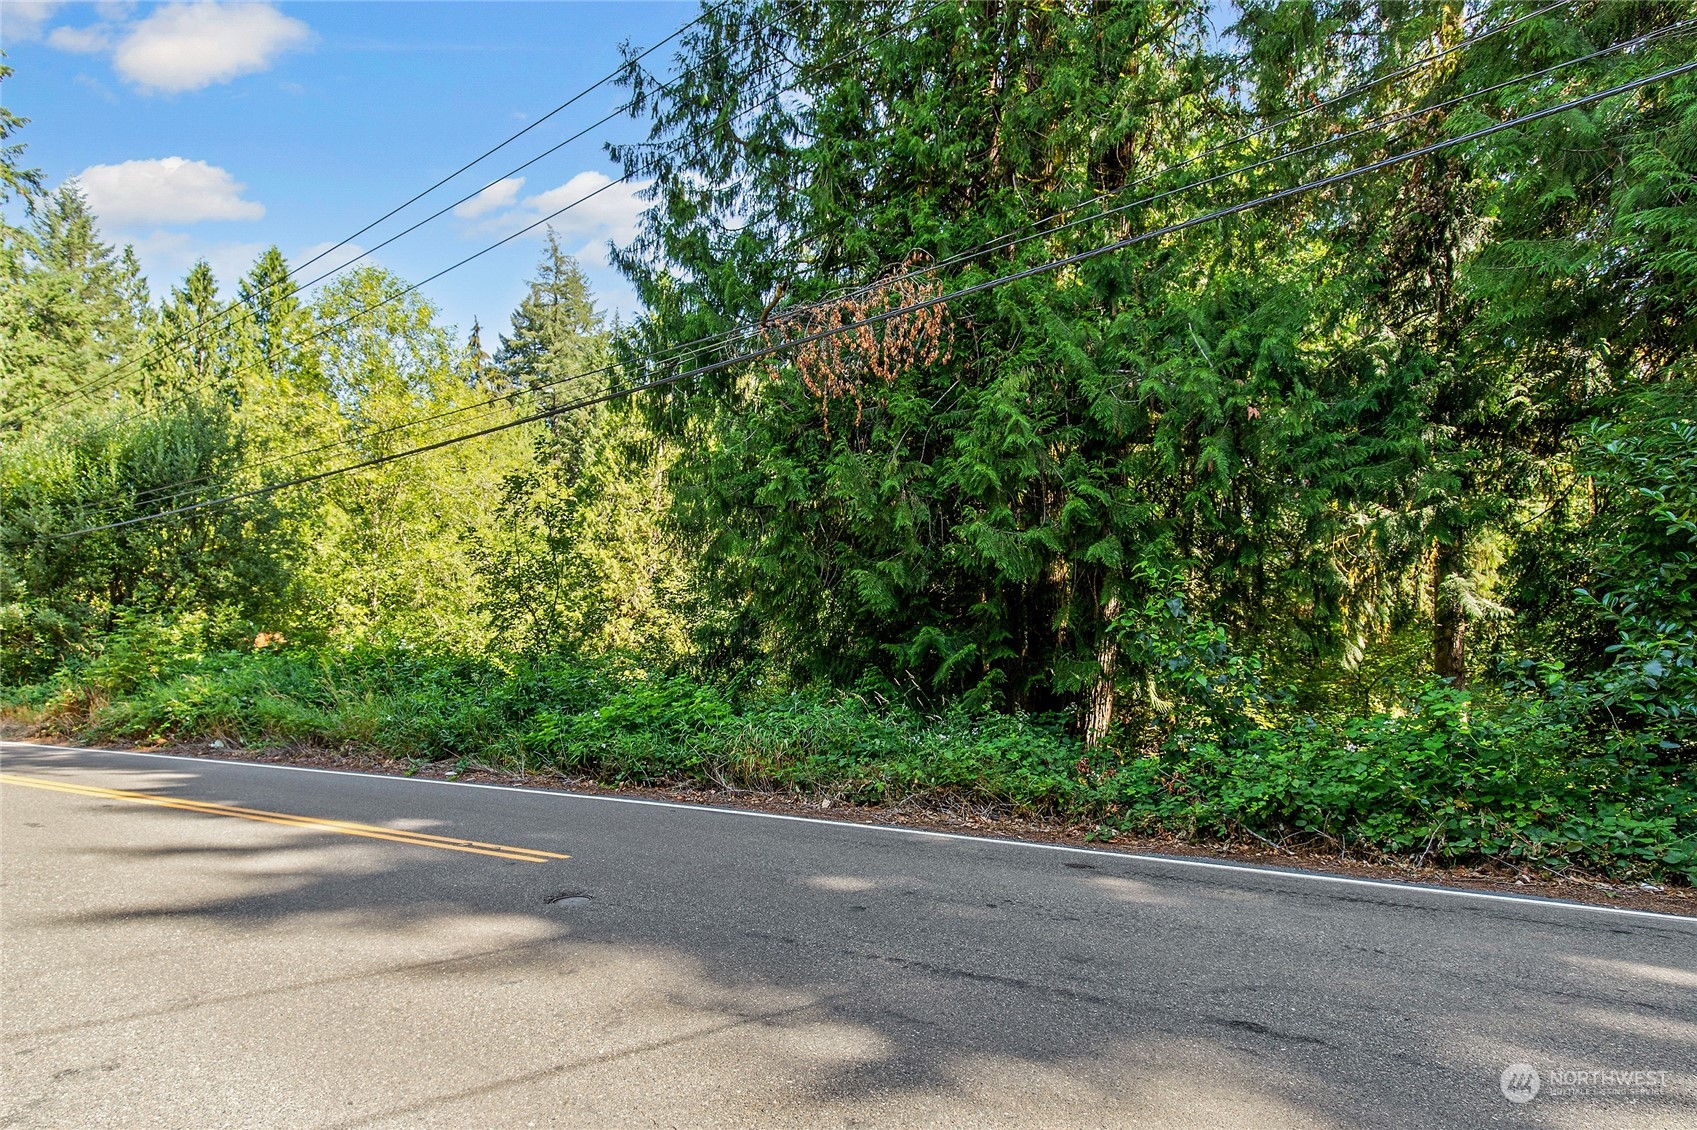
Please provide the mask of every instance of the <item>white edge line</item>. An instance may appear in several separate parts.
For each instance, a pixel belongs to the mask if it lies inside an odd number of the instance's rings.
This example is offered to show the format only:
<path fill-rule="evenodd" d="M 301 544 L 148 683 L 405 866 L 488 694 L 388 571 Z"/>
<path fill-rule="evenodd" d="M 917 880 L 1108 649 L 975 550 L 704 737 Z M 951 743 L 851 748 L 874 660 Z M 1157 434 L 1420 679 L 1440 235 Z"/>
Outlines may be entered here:
<path fill-rule="evenodd" d="M 1689 925 L 1697 923 L 1697 917 L 1522 895 L 1449 888 L 1425 884 L 1366 879 L 1295 869 L 1220 862 L 1181 856 L 1123 852 L 1014 839 L 751 810 L 703 804 L 520 786 L 509 786 L 220 758 L 91 747 L 78 747 L 0 740 L 0 747 L 108 754 L 342 776 L 416 784 L 427 784 L 609 802 L 795 822 L 1005 846 L 1013 846 L 1126 860 L 1341 884 L 1403 892 L 1410 892 L 1665 920 Z"/>

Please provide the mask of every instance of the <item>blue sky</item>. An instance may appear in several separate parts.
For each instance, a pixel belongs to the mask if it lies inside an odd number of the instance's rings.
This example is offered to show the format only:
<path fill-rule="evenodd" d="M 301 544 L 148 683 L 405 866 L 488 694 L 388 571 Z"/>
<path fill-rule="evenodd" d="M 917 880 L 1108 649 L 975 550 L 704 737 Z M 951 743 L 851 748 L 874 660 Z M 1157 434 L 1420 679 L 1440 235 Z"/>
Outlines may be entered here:
<path fill-rule="evenodd" d="M 620 41 L 647 48 L 696 14 L 694 3 L 30 3 L 0 0 L 0 46 L 16 73 L 2 91 L 6 107 L 31 120 L 17 139 L 27 143 L 26 163 L 42 169 L 49 184 L 80 176 L 109 242 L 134 244 L 157 297 L 199 257 L 208 258 L 227 290 L 261 249 L 274 242 L 296 263 L 353 232 L 594 82 L 617 64 Z M 618 176 L 602 144 L 641 137 L 644 126 L 622 116 L 459 209 L 374 254 L 374 261 L 414 282 Z M 479 317 L 490 347 L 522 293 L 539 251 L 540 229 L 429 285 L 423 291 L 463 333 Z M 361 250 L 512 169 L 617 107 L 621 90 L 610 85 L 595 92 L 358 241 Z M 607 240 L 626 240 L 642 203 L 629 185 L 615 185 L 553 222 L 567 248 L 579 256 L 605 308 L 632 312 L 636 303 L 621 278 L 604 265 Z M 670 73 L 673 46 L 648 61 Z M 302 278 L 337 264 L 325 259 Z"/>

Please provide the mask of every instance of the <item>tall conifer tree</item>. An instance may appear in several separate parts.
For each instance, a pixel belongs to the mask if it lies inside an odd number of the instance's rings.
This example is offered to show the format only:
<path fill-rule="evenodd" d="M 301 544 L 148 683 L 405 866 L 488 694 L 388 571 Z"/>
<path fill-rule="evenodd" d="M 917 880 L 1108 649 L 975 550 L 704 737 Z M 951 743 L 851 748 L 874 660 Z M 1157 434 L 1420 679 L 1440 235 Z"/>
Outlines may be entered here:
<path fill-rule="evenodd" d="M 596 393 L 606 387 L 604 379 L 594 377 L 565 381 L 604 364 L 608 355 L 602 315 L 597 309 L 579 264 L 561 249 L 556 232 L 548 229 L 545 246 L 526 294 L 511 317 L 511 333 L 502 335 L 493 362 L 507 390 L 527 391 L 543 409 Z"/>
<path fill-rule="evenodd" d="M 10 236 L 12 268 L 19 275 L 6 300 L 6 332 L 9 338 L 8 380 L 0 395 L 6 411 L 40 422 L 39 408 L 49 408 L 52 415 L 86 410 L 139 389 L 140 372 L 132 365 L 113 380 L 107 378 L 135 353 L 150 315 L 147 289 L 132 251 L 118 252 L 99 237 L 97 222 L 74 181 L 32 201 L 30 231 Z M 73 395 L 80 389 L 95 389 L 94 395 Z"/>

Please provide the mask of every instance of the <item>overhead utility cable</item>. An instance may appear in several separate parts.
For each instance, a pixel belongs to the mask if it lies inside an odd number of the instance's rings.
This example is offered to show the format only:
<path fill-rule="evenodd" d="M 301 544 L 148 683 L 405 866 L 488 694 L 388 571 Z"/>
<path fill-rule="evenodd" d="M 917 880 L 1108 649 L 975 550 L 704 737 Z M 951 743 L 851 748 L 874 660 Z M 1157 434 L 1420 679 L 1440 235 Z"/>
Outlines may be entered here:
<path fill-rule="evenodd" d="M 1290 114 L 1160 172 L 1176 171 L 1231 146 L 1237 146 L 1297 119 L 1355 97 L 1371 89 L 1568 4 L 1572 0 L 1558 0 L 1541 8 L 1483 32 L 1474 33 L 1451 45 Z M 730 2 L 723 1 L 702 13 L 554 109 L 349 236 L 290 270 L 285 279 L 291 278 L 306 267 L 330 254 L 450 181 L 606 83 Z M 629 109 L 627 103 L 569 138 L 507 172 L 357 256 L 294 288 L 293 293 L 318 283 L 432 221 L 520 171 L 555 152 Z M 119 378 L 198 330 L 204 328 L 242 304 L 236 300 L 139 356 L 129 360 L 90 384 L 67 392 L 49 408 L 116 386 Z M 1124 191 L 1124 188 L 1075 204 L 1060 213 L 1034 223 L 1043 224 Z M 903 21 L 902 27 L 909 26 L 939 5 L 935 4 Z M 660 86 L 663 92 L 679 80 Z M 264 303 L 267 311 L 273 303 Z"/>
<path fill-rule="evenodd" d="M 630 172 L 598 187 L 571 202 L 420 280 L 410 284 L 376 301 L 362 306 L 336 322 L 319 329 L 287 347 L 289 352 L 294 352 L 365 315 L 386 307 L 442 277 L 531 232 L 550 223 L 555 219 L 618 185 L 630 181 L 636 173 Z M 852 54 L 839 62 L 865 53 L 890 36 L 912 24 L 925 13 L 918 13 L 870 41 L 860 44 Z M 166 398 L 164 404 L 176 403 L 213 382 L 204 383 Z M 785 91 L 779 90 L 749 108 L 750 113 L 782 98 Z M 697 139 L 682 138 L 678 142 L 679 149 Z M 236 371 L 251 371 L 255 366 L 248 366 Z M 135 418 L 133 413 L 122 419 Z M 943 0 L 930 7 L 936 8 Z"/>
<path fill-rule="evenodd" d="M 622 397 L 675 384 L 806 345 L 833 336 L 954 301 L 1004 285 L 1071 266 L 1142 243 L 1340 183 L 1437 152 L 1479 140 L 1697 70 L 1696 60 L 1440 141 L 1146 231 L 1090 249 L 938 295 L 905 304 L 850 322 L 651 380 L 602 393 L 468 433 L 289 480 L 128 519 L 57 535 L 71 537 L 120 528 L 252 498 L 401 460 Z"/>
<path fill-rule="evenodd" d="M 630 67 L 679 37 L 692 27 L 732 1 L 721 0 L 718 4 L 708 7 L 669 34 L 544 114 L 356 231 L 292 268 L 284 278 L 290 278 L 403 211 L 626 72 Z M 140 357 L 131 359 L 91 384 L 72 390 L 48 407 L 52 408 L 113 386 L 117 377 L 159 354 L 167 346 L 179 343 L 189 335 L 213 323 L 241 304 L 237 299 L 176 334 Z M 524 168 L 581 137 L 586 129 L 519 167 Z M 625 111 L 622 107 L 597 122 L 596 127 Z M 367 251 L 334 269 L 340 270 L 371 253 Z M 336 272 L 332 271 L 313 279 L 314 284 Z M 429 218 L 433 219 L 449 209 L 443 209 Z M 448 208 L 454 207 L 471 197 L 465 197 Z M 481 193 L 496 181 L 476 190 Z M 379 246 L 393 242 L 392 237 Z"/>
<path fill-rule="evenodd" d="M 446 267 L 379 300 L 365 305 L 338 320 L 288 345 L 286 351 L 293 353 L 366 315 L 391 304 L 499 247 L 540 227 L 616 185 L 627 181 L 635 174 L 627 173 L 624 177 L 608 182 L 545 216 Z M 839 62 L 846 62 L 866 53 L 879 43 L 907 27 L 940 4 L 941 0 L 930 7 L 886 31 L 873 40 L 862 44 Z M 180 402 L 215 382 L 220 377 L 174 394 L 162 402 L 167 405 Z M 196 479 L 152 488 L 143 494 L 162 493 L 194 485 Z M 782 97 L 785 92 L 780 90 L 749 107 L 746 112 L 757 112 Z M 102 425 L 107 429 L 136 417 L 136 412 Z M 483 403 L 494 404 L 510 398 L 510 394 L 502 394 Z M 239 367 L 235 372 L 252 371 L 262 362 Z M 464 408 L 448 410 L 448 415 L 470 410 L 479 406 L 471 405 Z M 681 147 L 693 142 L 695 138 L 681 138 L 677 144 Z M 327 448 L 343 445 L 340 441 L 323 446 Z M 390 427 L 405 428 L 411 423 L 401 423 Z M 358 442 L 360 436 L 354 436 L 350 442 Z"/>
<path fill-rule="evenodd" d="M 1041 226 L 1195 163 L 1198 157 L 1156 170 L 1112 194 L 1102 194 L 1026 226 L 1040 229 L 1004 234 L 975 247 L 915 268 L 909 276 L 922 277 L 987 255 L 1016 248 L 1035 239 L 1047 238 L 1081 225 L 1089 224 L 1199 188 L 1222 182 L 1349 142 L 1368 134 L 1452 108 L 1460 104 L 1626 50 L 1697 29 L 1697 17 L 1661 28 L 1581 56 L 1437 102 L 1374 119 L 1348 132 L 1331 136 L 1300 148 L 1276 153 L 1247 165 L 1236 166 L 1213 175 L 1141 197 L 1049 227 Z M 1209 150 L 1215 153 L 1238 144 L 1263 131 L 1255 131 Z M 851 289 L 849 294 L 860 295 L 878 286 L 875 282 Z"/>
<path fill-rule="evenodd" d="M 1363 134 L 1446 109 L 1464 101 L 1495 92 L 1509 86 L 1546 77 L 1551 73 L 1697 26 L 1697 18 L 1658 29 L 1589 54 L 1424 107 L 1389 115 L 1347 133 L 1292 151 L 1285 152 L 1184 185 L 1116 206 L 1103 212 L 1080 217 L 1058 227 L 1021 236 L 1012 232 L 976 249 L 909 271 L 905 277 L 918 278 L 992 251 L 1003 250 L 1182 193 L 1245 174 L 1351 140 Z M 415 427 L 512 401 L 518 393 L 508 393 L 354 436 L 303 451 L 276 456 L 256 464 L 262 466 L 359 443 L 378 435 Z M 147 489 L 122 503 L 115 499 L 113 505 L 133 505 L 198 485 L 205 477 Z M 741 328 L 677 346 L 678 351 L 692 350 L 696 354 L 724 339 L 750 336 L 750 328 Z M 610 373 L 614 367 L 608 366 L 532 386 L 523 392 L 535 392 Z M 783 314 L 790 317 L 802 311 L 794 306 Z M 872 284 L 853 293 L 866 293 L 878 285 Z M 1157 172 L 1133 184 L 1140 184 L 1161 174 Z M 804 305 L 819 306 L 822 300 Z"/>

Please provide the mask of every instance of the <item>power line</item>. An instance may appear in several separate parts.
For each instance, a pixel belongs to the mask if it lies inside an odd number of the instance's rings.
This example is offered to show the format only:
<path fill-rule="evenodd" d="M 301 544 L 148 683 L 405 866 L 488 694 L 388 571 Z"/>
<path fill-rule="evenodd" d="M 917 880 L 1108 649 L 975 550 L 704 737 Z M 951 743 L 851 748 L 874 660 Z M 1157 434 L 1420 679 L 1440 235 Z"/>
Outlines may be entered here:
<path fill-rule="evenodd" d="M 341 319 L 287 346 L 287 352 L 296 352 L 371 313 L 405 297 L 444 275 L 541 226 L 618 184 L 628 181 L 635 173 L 628 174 L 599 187 L 553 212 L 427 277 L 377 301 L 363 306 Z M 884 40 L 910 26 L 946 1 L 939 0 L 871 40 L 858 45 L 855 50 L 837 61 L 846 62 L 867 52 Z M 454 415 L 480 406 L 472 405 L 379 429 L 379 433 L 415 426 L 446 415 Z M 137 498 L 179 490 L 205 480 L 204 476 L 199 479 L 163 485 L 141 493 Z M 167 405 L 183 401 L 214 382 L 208 381 L 181 391 L 162 402 Z M 366 436 L 360 435 L 281 458 L 291 458 L 358 442 Z M 745 112 L 758 111 L 783 96 L 785 90 L 779 90 L 749 107 Z M 542 388 L 596 375 L 600 370 L 579 374 L 535 387 Z M 136 417 L 140 412 L 130 414 L 102 425 L 104 431 Z M 512 398 L 510 393 L 484 401 L 484 405 L 491 405 Z M 733 337 L 745 335 L 746 330 L 725 331 L 717 337 Z M 264 362 L 257 362 L 232 371 L 241 372 L 260 368 Z M 697 139 L 681 138 L 677 143 L 680 148 Z M 690 348 L 686 343 L 680 350 Z M 666 87 L 676 84 L 676 79 Z"/>
<path fill-rule="evenodd" d="M 1697 26 L 1697 18 L 1647 32 L 1631 39 L 1439 102 L 1375 119 L 1348 133 L 1332 136 L 1298 149 L 1281 152 L 1246 165 L 1236 166 L 1214 175 L 1132 200 L 1094 214 L 1078 217 L 1058 226 L 1021 235 L 1017 230 L 902 274 L 906 278 L 921 278 L 996 251 L 1003 251 L 1191 191 L 1354 140 L 1362 135 L 1426 116 L 1482 96 L 1524 83 Z M 1105 193 L 1023 226 L 1036 229 L 1068 214 L 1194 164 L 1202 158 L 1234 148 L 1267 132 L 1270 127 L 1260 127 L 1175 164 L 1165 166 L 1112 193 Z M 1529 18 L 1563 5 L 1559 2 L 1420 60 L 1421 66 L 1464 46 L 1466 42 L 1478 42 Z M 1409 71 L 1415 63 L 1384 76 L 1361 84 L 1321 105 L 1331 104 Z M 835 291 L 836 300 L 864 296 L 881 285 L 876 281 Z M 797 303 L 770 316 L 773 320 L 791 317 L 822 304 L 826 299 Z M 1306 110 L 1281 120 L 1277 125 L 1285 124 L 1310 111 Z"/>
<path fill-rule="evenodd" d="M 732 0 L 720 0 L 719 4 L 701 13 L 571 98 L 422 191 L 334 245 L 291 269 L 284 277 L 285 281 L 431 193 L 621 74 L 710 15 L 727 6 Z M 1232 141 L 1198 154 L 1175 166 L 1169 166 L 1157 174 L 1176 171 L 1229 147 L 1242 144 L 1289 122 L 1351 98 L 1397 77 L 1411 73 L 1421 67 L 1567 4 L 1572 0 L 1556 0 L 1544 7 L 1486 31 L 1473 34 L 1447 47 L 1304 108 L 1278 121 L 1262 126 Z M 321 282 L 479 195 L 494 185 L 541 160 L 623 113 L 631 106 L 628 102 L 572 136 L 496 178 L 353 258 L 292 289 L 291 295 Z M 238 298 L 191 326 L 178 331 L 167 341 L 157 344 L 141 356 L 125 362 L 95 382 L 72 390 L 47 407 L 54 407 L 115 386 L 122 375 L 165 353 L 168 347 L 184 340 L 189 335 L 212 324 L 242 305 Z M 1086 207 L 1126 190 L 1122 188 L 1078 203 L 1053 216 L 1034 222 L 1033 227 Z M 939 269 L 965 257 L 985 253 L 994 247 L 985 247 L 938 264 Z M 930 8 L 917 12 L 900 26 L 909 26 L 940 5 L 933 4 Z M 278 300 L 262 304 L 262 310 L 269 312 Z M 663 92 L 680 80 L 674 80 L 659 87 Z M 250 319 L 258 315 L 251 309 L 242 312 Z"/>
<path fill-rule="evenodd" d="M 1135 200 L 1094 215 L 1081 217 L 1053 229 L 1016 238 L 1011 233 L 981 247 L 906 273 L 905 278 L 922 277 L 985 252 L 1016 247 L 1032 239 L 1047 236 L 1206 185 L 1233 178 L 1331 146 L 1347 142 L 1363 134 L 1446 109 L 1461 102 L 1495 92 L 1506 87 L 1543 78 L 1552 73 L 1680 31 L 1697 21 L 1689 20 L 1643 34 L 1623 42 L 1427 106 L 1382 117 L 1351 132 L 1226 171 L 1204 179 Z M 359 443 L 378 435 L 420 426 L 515 399 L 513 394 L 504 394 L 479 403 L 453 408 L 411 421 L 404 421 L 367 433 L 259 462 L 259 466 Z M 701 352 L 719 342 L 757 333 L 760 327 L 743 327 L 677 346 L 678 356 L 666 358 L 669 362 Z M 153 498 L 206 482 L 206 476 L 147 489 L 124 501 L 115 500 L 108 506 L 136 505 Z M 563 385 L 613 372 L 609 366 L 534 386 L 531 391 Z M 831 301 L 826 299 L 788 309 L 779 317 L 788 318 Z M 865 293 L 877 286 L 875 282 L 852 293 Z M 1161 174 L 1162 170 L 1133 184 L 1140 184 Z M 1171 168 L 1182 168 L 1193 162 L 1188 160 Z M 1233 143 L 1215 147 L 1216 152 Z"/>
<path fill-rule="evenodd" d="M 453 271 L 546 224 L 598 195 L 632 179 L 634 171 L 602 185 L 547 215 L 489 244 L 425 278 L 410 284 L 378 301 L 361 307 L 337 322 L 319 329 L 287 347 L 288 352 L 295 352 L 365 315 L 388 306 Z M 938 0 L 929 7 L 915 14 L 872 40 L 858 45 L 853 55 L 863 54 L 881 41 L 911 25 L 947 0 Z M 214 382 L 208 380 L 165 399 L 163 405 L 177 403 Z M 779 90 L 748 109 L 754 110 L 780 99 L 786 91 Z M 110 427 L 141 414 L 137 412 L 111 422 Z M 236 372 L 252 371 L 257 366 L 250 365 L 222 375 L 229 376 Z M 678 142 L 679 148 L 696 139 L 682 138 Z"/>
<path fill-rule="evenodd" d="M 1310 104 L 1278 121 L 1265 124 L 1174 164 L 1167 165 L 1131 183 L 1068 206 L 1051 215 L 1029 223 L 1022 228 L 1038 228 L 1215 155 L 1240 146 L 1293 121 L 1355 97 L 1367 91 L 1571 3 L 1571 0 L 1556 1 L 1485 31 L 1476 32 L 1447 47 L 1404 64 L 1391 71 L 1359 83 L 1331 97 Z M 1018 237 L 1010 232 L 970 249 L 931 262 L 909 275 L 925 276 L 993 252 L 1010 249 L 1027 242 L 1159 200 L 1176 193 L 1233 176 L 1333 144 L 1339 144 L 1371 130 L 1391 125 L 1503 87 L 1505 83 L 1439 104 L 1370 122 L 1348 135 L 1333 137 L 1300 150 L 1134 201 L 1042 231 Z M 1646 41 L 1671 29 L 1663 28 L 1587 56 L 1556 65 L 1510 82 L 1524 81 Z M 833 292 L 840 297 L 860 296 L 879 285 L 875 282 L 839 288 Z M 789 240 L 782 254 L 805 242 L 809 237 L 804 233 Z M 810 303 L 800 303 L 771 316 L 787 316 Z"/>
<path fill-rule="evenodd" d="M 1278 121 L 1258 128 L 1238 138 L 1196 155 L 1174 166 L 1169 166 L 1136 182 L 1130 187 L 1147 182 L 1157 176 L 1183 168 L 1223 149 L 1239 145 L 1293 120 L 1355 96 L 1365 91 L 1401 75 L 1409 73 L 1438 59 L 1507 30 L 1521 23 L 1562 6 L 1571 0 L 1557 0 L 1543 8 L 1515 19 L 1484 32 L 1477 33 L 1437 52 L 1406 64 L 1389 73 L 1364 82 L 1323 101 L 1311 105 Z M 557 145 L 485 184 L 471 193 L 442 208 L 352 259 L 329 271 L 323 273 L 290 291 L 291 295 L 320 282 L 434 220 L 453 208 L 475 197 L 506 178 L 551 154 L 622 113 L 629 106 L 628 102 L 625 107 L 616 110 Z M 56 403 L 66 403 L 90 392 L 115 385 L 119 376 L 153 357 L 161 355 L 170 345 L 182 340 L 188 335 L 211 324 L 242 304 L 237 299 L 193 326 L 179 331 L 168 341 L 154 347 L 147 353 L 120 366 L 103 378 L 103 382 L 72 391 Z M 346 243 L 414 202 L 509 143 L 540 124 L 539 120 L 500 143 L 452 174 L 412 198 L 333 247 L 293 269 L 285 277 L 285 281 L 306 266 Z M 628 67 L 672 40 L 706 16 L 728 4 L 731 0 L 722 0 L 717 8 L 705 11 L 693 20 L 681 26 L 665 39 L 660 41 L 632 59 L 625 67 L 613 72 L 552 111 L 544 117 L 551 117 L 600 85 L 624 72 Z M 1004 244 L 1005 236 L 971 251 L 960 253 L 930 266 L 928 270 L 939 270 L 970 258 L 996 250 L 1011 248 L 1038 236 L 1033 235 Z M 1039 226 L 1059 217 L 1073 212 L 1126 190 L 1122 188 L 1113 193 L 1103 193 L 1094 198 L 1072 206 L 1053 216 L 1034 222 L 1033 226 Z M 628 175 L 600 188 L 540 222 L 546 222 L 562 212 L 585 202 L 590 198 L 628 179 Z M 934 4 L 931 8 L 916 13 L 899 26 L 904 27 L 916 22 L 939 5 Z M 356 315 L 386 305 L 388 301 L 356 311 Z M 291 348 L 297 350 L 320 335 L 316 335 L 296 344 Z M 681 77 L 663 85 L 659 88 L 663 91 L 681 81 Z M 250 307 L 241 313 L 250 319 L 258 315 Z M 278 299 L 263 304 L 263 310 L 267 312 L 275 306 Z M 441 276 L 441 272 L 410 289 L 414 289 Z M 166 403 L 174 403 L 184 398 L 185 393 L 169 399 Z M 397 300 L 411 291 L 404 290 L 397 295 L 391 296 L 391 300 Z M 449 268 L 453 270 L 477 256 L 472 256 Z M 1115 211 L 1137 206 L 1144 201 L 1125 205 Z M 1076 224 L 1066 224 L 1055 230 L 1063 230 Z M 521 231 L 510 238 L 514 238 L 525 233 Z M 1075 222 L 1088 222 L 1083 220 Z"/>
<path fill-rule="evenodd" d="M 667 386 L 766 357 L 847 332 L 954 301 L 1004 285 L 1071 266 L 1146 242 L 1326 187 L 1620 95 L 1697 70 L 1697 60 L 1456 136 L 1221 208 L 1083 251 L 938 295 L 918 300 L 857 320 L 645 382 L 606 392 L 457 436 L 289 480 L 128 519 L 57 535 L 62 538 L 107 531 L 251 498 L 412 457 L 617 398 Z"/>
<path fill-rule="evenodd" d="M 531 123 L 424 190 L 343 240 L 296 267 L 292 275 L 347 244 L 461 174 L 602 86 L 617 78 L 639 62 L 683 34 L 689 29 L 728 5 L 732 0 L 721 0 L 718 4 L 708 7 L 663 38 L 636 55 L 627 59 L 594 83 L 557 106 L 535 122 Z"/>
<path fill-rule="evenodd" d="M 1459 103 L 1516 85 L 1678 32 L 1697 22 L 1688 20 L 1651 31 L 1620 43 L 1440 102 L 1376 119 L 1349 133 L 1334 136 L 1293 151 L 1288 151 L 1156 194 L 1125 203 L 1093 215 L 1079 217 L 1058 227 L 1017 237 L 1012 232 L 974 249 L 905 273 L 906 278 L 923 277 L 990 251 L 1004 250 L 1166 198 L 1349 141 L 1368 132 L 1441 111 Z M 463 405 L 298 451 L 278 454 L 249 466 L 253 469 L 365 442 L 382 435 L 427 425 L 448 418 L 517 401 L 518 391 Z M 104 508 L 110 510 L 137 505 L 208 482 L 207 475 L 144 489 L 125 500 L 112 499 Z M 752 335 L 749 328 L 724 332 L 677 346 L 677 356 L 665 358 L 669 363 L 700 354 L 718 342 Z M 536 385 L 522 391 L 532 393 L 611 373 L 615 367 L 607 366 Z M 1132 188 L 1172 170 L 1181 169 L 1195 162 L 1204 153 L 1133 182 Z M 1218 152 L 1266 132 L 1262 127 L 1205 152 Z M 829 300 L 824 299 L 785 311 L 780 317 L 792 317 Z M 1407 69 L 1352 87 L 1356 93 Z M 1472 38 L 1476 42 L 1513 25 L 1504 25 Z M 1027 226 L 1040 226 L 1066 212 L 1062 212 Z M 860 288 L 856 293 L 864 293 L 876 287 L 876 283 Z M 1300 114 L 1281 120 L 1286 123 Z"/>
<path fill-rule="evenodd" d="M 292 297 L 334 276 L 479 195 L 508 177 L 542 160 L 626 112 L 630 106 L 626 103 L 552 147 L 380 242 L 313 278 L 290 286 L 288 297 Z M 149 351 L 107 374 L 103 379 L 106 383 L 92 392 L 114 386 L 125 370 L 141 366 L 149 360 L 166 356 L 173 346 L 183 341 L 188 335 L 208 326 L 234 311 L 235 315 L 227 329 L 244 321 L 252 321 L 262 313 L 270 313 L 284 299 L 278 298 L 260 304 L 257 309 L 246 305 L 238 298 L 196 324 L 178 332 L 169 339 L 153 346 Z M 286 284 L 301 267 L 292 270 L 280 281 Z M 568 209 L 584 202 L 585 198 L 575 202 Z M 610 188 L 610 184 L 602 186 L 597 192 Z"/>
<path fill-rule="evenodd" d="M 672 32 L 538 118 L 374 220 L 290 270 L 284 281 L 353 241 L 430 194 L 626 72 L 640 61 L 683 34 L 690 28 L 729 4 L 732 0 L 721 0 L 717 5 L 707 8 Z M 114 386 L 119 376 L 162 354 L 168 346 L 181 342 L 189 335 L 212 324 L 242 304 L 237 299 L 139 357 L 125 362 L 95 382 L 72 390 L 48 406 L 48 410 Z M 624 112 L 627 107 L 621 107 L 591 126 L 514 170 L 519 171 L 554 152 Z M 400 233 L 405 235 L 487 189 L 504 177 L 484 185 L 475 192 Z M 310 286 L 358 261 L 378 248 L 374 248 L 303 285 Z M 398 239 L 398 234 L 377 246 L 382 247 Z"/>
<path fill-rule="evenodd" d="M 1642 34 L 1634 38 L 1506 80 L 1435 103 L 1377 118 L 1347 133 L 1330 137 L 1295 150 L 1290 150 L 1195 181 L 1117 205 L 1091 215 L 1078 217 L 1051 228 L 1018 236 L 1006 235 L 921 268 L 916 274 L 926 274 L 991 253 L 1012 249 L 1035 239 L 1049 237 L 1078 226 L 1094 222 L 1183 193 L 1355 140 L 1363 135 L 1426 116 L 1510 87 L 1544 78 L 1551 74 L 1697 27 L 1697 17 Z M 1201 155 L 1159 170 L 1127 186 L 1134 188 L 1194 163 Z M 1037 227 L 1116 194 L 1103 194 L 1027 226 Z M 1265 131 L 1257 130 L 1208 151 L 1215 152 L 1240 144 Z"/>

